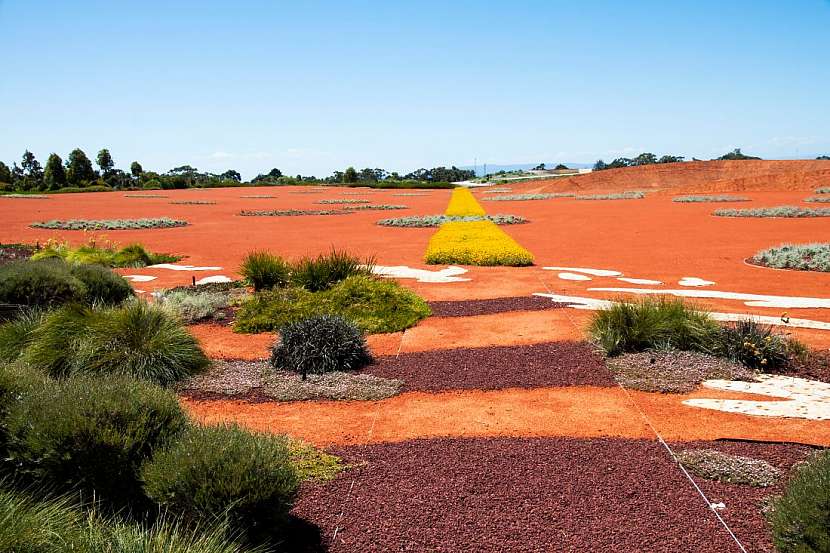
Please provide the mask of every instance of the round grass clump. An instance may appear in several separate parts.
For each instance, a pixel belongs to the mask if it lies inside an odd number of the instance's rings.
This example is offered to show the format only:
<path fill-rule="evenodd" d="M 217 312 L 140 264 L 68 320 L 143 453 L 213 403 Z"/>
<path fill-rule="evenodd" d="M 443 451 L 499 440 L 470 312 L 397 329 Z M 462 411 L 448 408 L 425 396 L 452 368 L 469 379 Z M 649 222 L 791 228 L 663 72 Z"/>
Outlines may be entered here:
<path fill-rule="evenodd" d="M 257 291 L 265 290 L 283 286 L 289 282 L 290 274 L 290 266 L 283 258 L 265 251 L 254 251 L 246 255 L 238 271 L 245 281 Z"/>
<path fill-rule="evenodd" d="M 356 370 L 371 363 L 372 358 L 363 334 L 356 325 L 337 315 L 318 315 L 286 325 L 280 329 L 280 338 L 272 349 L 271 364 L 276 370 L 286 370 L 303 374 L 321 374 L 336 371 L 347 371 Z"/>
<path fill-rule="evenodd" d="M 40 325 L 30 331 L 26 347 L 21 354 L 21 358 L 36 368 L 56 377 L 83 374 L 125 374 L 163 385 L 168 385 L 202 370 L 209 365 L 209 361 L 201 349 L 197 341 L 175 317 L 162 307 L 150 305 L 142 301 L 134 301 L 117 308 L 94 309 L 78 306 L 68 306 L 48 314 Z"/>
<path fill-rule="evenodd" d="M 187 419 L 175 395 L 156 386 L 124 376 L 112 376 L 105 379 L 82 377 L 52 382 L 48 385 L 30 389 L 14 404 L 6 418 L 5 426 L 9 435 L 8 462 L 15 469 L 15 475 L 25 482 L 48 486 L 59 492 L 79 491 L 85 500 L 99 500 L 117 509 L 127 507 L 139 512 L 147 506 L 138 469 L 155 449 L 166 444 L 186 427 Z"/>
<path fill-rule="evenodd" d="M 786 244 L 764 250 L 755 254 L 752 258 L 752 262 L 763 266 L 784 269 L 792 269 L 809 271 L 830 272 L 830 243 L 814 243 L 800 245 Z"/>
<path fill-rule="evenodd" d="M 625 352 L 636 352 L 659 348 L 671 348 L 696 351 L 709 351 L 713 348 L 720 331 L 719 325 L 710 318 L 708 314 L 687 304 L 680 299 L 659 297 L 660 298 L 643 298 L 635 302 L 627 301 L 617 302 L 607 308 L 595 312 L 589 327 L 589 332 L 592 338 L 604 351 L 608 356 L 615 356 Z"/>
<path fill-rule="evenodd" d="M 281 436 L 251 433 L 233 425 L 192 427 L 168 447 L 158 452 L 143 466 L 142 473 L 147 495 L 171 514 L 196 524 L 225 520 L 233 530 L 253 536 L 280 537 L 299 485 L 299 478 L 293 466 L 287 438 Z"/>
<path fill-rule="evenodd" d="M 810 462 L 797 468 L 782 496 L 774 502 L 770 517 L 774 543 L 779 553 L 798 553 L 830 551 L 830 479 L 830 452 L 825 451 L 816 455 Z"/>

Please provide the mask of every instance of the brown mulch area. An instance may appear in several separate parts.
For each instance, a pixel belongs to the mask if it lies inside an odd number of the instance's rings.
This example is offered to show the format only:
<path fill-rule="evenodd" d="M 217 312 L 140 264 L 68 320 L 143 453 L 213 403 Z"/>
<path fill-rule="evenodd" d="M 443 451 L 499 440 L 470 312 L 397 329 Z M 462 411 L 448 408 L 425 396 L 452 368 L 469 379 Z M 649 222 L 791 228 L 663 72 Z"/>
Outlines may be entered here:
<path fill-rule="evenodd" d="M 627 388 L 650 392 L 675 393 L 685 393 L 695 390 L 704 380 L 713 379 L 744 380 L 754 380 L 756 373 L 740 364 L 721 358 L 701 353 L 686 351 L 668 351 L 664 352 L 651 352 L 629 353 L 608 359 L 608 367 L 618 382 Z"/>
<path fill-rule="evenodd" d="M 438 350 L 379 357 L 374 364 L 364 368 L 363 372 L 386 378 L 402 380 L 406 391 L 434 391 L 458 389 L 492 390 L 496 389 L 571 386 L 614 386 L 615 382 L 598 352 L 587 342 L 564 341 L 520 346 L 500 346 Z"/>
<path fill-rule="evenodd" d="M 302 380 L 301 375 L 284 371 L 275 371 L 267 361 L 215 360 L 208 370 L 178 383 L 175 390 L 182 396 L 192 400 L 236 399 L 253 402 L 321 400 L 345 400 L 368 401 L 384 399 L 398 394 L 404 384 L 400 381 L 382 378 L 367 374 L 340 372 L 308 375 L 306 380 Z"/>
<path fill-rule="evenodd" d="M 521 439 L 517 438 L 455 439 L 443 438 L 343 448 L 334 452 L 353 464 L 366 461 L 366 465 L 344 473 L 328 484 L 304 486 L 293 513 L 320 528 L 323 542 L 332 553 L 383 551 L 437 551 L 518 552 L 573 551 L 726 552 L 738 550 L 711 512 L 662 447 L 653 441 L 613 439 Z M 751 518 L 739 529 L 749 551 L 764 550 L 770 539 L 758 518 Z M 740 486 L 727 500 L 735 504 L 745 489 L 752 494 L 756 489 Z M 337 540 L 332 540 L 333 531 L 339 526 Z"/>
<path fill-rule="evenodd" d="M 462 317 L 492 314 L 514 311 L 534 311 L 563 308 L 569 306 L 566 304 L 553 302 L 548 298 L 537 296 L 522 296 L 516 297 L 458 301 L 434 301 L 428 302 L 434 316 L 441 317 Z"/>
<path fill-rule="evenodd" d="M 675 450 L 692 449 L 713 449 L 733 455 L 738 455 L 766 461 L 779 470 L 784 476 L 770 487 L 759 488 L 746 485 L 724 483 L 692 475 L 712 503 L 725 503 L 725 509 L 718 511 L 749 551 L 774 553 L 775 549 L 772 545 L 770 531 L 763 512 L 770 497 L 780 494 L 787 482 L 787 476 L 794 465 L 807 459 L 819 449 L 798 444 L 791 444 L 724 440 L 717 441 L 677 443 L 671 445 Z"/>
<path fill-rule="evenodd" d="M 22 244 L 0 244 L 0 265 L 15 261 L 28 259 L 33 255 L 36 250 L 33 246 Z"/>

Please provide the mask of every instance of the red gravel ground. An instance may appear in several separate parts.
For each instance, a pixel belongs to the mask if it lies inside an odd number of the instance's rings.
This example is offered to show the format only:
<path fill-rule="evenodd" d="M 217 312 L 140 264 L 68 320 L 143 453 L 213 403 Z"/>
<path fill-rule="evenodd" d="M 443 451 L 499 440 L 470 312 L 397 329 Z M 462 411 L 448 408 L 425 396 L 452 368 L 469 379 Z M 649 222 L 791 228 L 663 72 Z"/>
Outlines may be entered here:
<path fill-rule="evenodd" d="M 429 305 L 434 316 L 441 317 L 463 317 L 479 315 L 495 314 L 513 311 L 537 311 L 541 310 L 565 308 L 568 304 L 556 303 L 551 301 L 547 298 L 536 296 L 520 296 L 516 297 L 495 298 L 461 301 L 430 301 Z"/>
<path fill-rule="evenodd" d="M 739 551 L 703 501 L 660 445 L 653 441 L 610 439 L 498 439 L 435 439 L 344 448 L 335 452 L 354 462 L 366 462 L 362 467 L 343 473 L 334 482 L 305 488 L 293 513 L 319 526 L 332 553 L 383 551 L 580 552 L 724 552 Z M 770 539 L 756 517 L 750 519 L 742 536 L 749 551 L 764 550 Z"/>
<path fill-rule="evenodd" d="M 434 391 L 458 389 L 493 390 L 507 388 L 527 388 L 565 386 L 615 386 L 615 382 L 600 356 L 590 344 L 583 342 L 554 342 L 528 345 L 437 350 L 380 357 L 375 364 L 365 368 L 365 372 L 386 378 L 403 379 L 406 391 Z"/>
<path fill-rule="evenodd" d="M 716 449 L 730 454 L 765 460 L 780 470 L 783 476 L 779 482 L 768 488 L 757 488 L 744 485 L 728 484 L 692 476 L 710 500 L 715 503 L 724 503 L 726 508 L 719 512 L 749 551 L 773 553 L 775 550 L 771 543 L 770 532 L 762 510 L 766 498 L 781 493 L 786 483 L 787 475 L 795 464 L 805 460 L 818 449 L 795 444 L 732 441 L 716 441 L 712 442 L 691 442 L 671 444 L 676 451 L 684 449 Z"/>

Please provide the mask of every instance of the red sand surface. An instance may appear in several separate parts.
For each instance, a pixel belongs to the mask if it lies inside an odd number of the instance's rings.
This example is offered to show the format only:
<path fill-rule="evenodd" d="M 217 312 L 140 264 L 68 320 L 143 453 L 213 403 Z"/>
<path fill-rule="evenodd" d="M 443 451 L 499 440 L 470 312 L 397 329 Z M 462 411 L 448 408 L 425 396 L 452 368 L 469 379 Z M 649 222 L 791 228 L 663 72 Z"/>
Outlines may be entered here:
<path fill-rule="evenodd" d="M 827 241 L 830 222 L 826 219 L 761 219 L 713 217 L 710 212 L 728 204 L 681 204 L 670 202 L 675 191 L 651 193 L 644 200 L 582 201 L 566 198 L 538 201 L 506 202 L 481 202 L 490 213 L 513 213 L 530 218 L 530 224 L 506 226 L 507 232 L 535 254 L 537 266 L 525 268 L 469 268 L 470 282 L 443 284 L 418 283 L 409 279 L 401 281 L 430 300 L 478 299 L 528 295 L 545 291 L 570 295 L 613 298 L 621 294 L 587 291 L 591 287 L 636 287 L 608 277 L 586 282 L 566 281 L 539 267 L 547 265 L 605 268 L 621 271 L 625 276 L 660 280 L 673 288 L 680 277 L 693 276 L 717 282 L 713 290 L 778 295 L 826 297 L 830 278 L 828 273 L 771 270 L 744 264 L 745 259 L 761 249 L 787 242 Z M 78 242 L 85 240 L 85 232 L 32 229 L 27 226 L 37 220 L 77 218 L 177 217 L 192 222 L 189 227 L 135 231 L 109 231 L 105 237 L 123 244 L 138 240 L 154 250 L 187 255 L 184 264 L 223 266 L 222 271 L 180 272 L 158 269 L 128 269 L 122 273 L 156 275 L 159 279 L 135 285 L 146 292 L 217 274 L 233 276 L 242 257 L 251 249 L 266 248 L 290 257 L 319 253 L 333 246 L 364 255 L 376 255 L 380 264 L 425 267 L 420 260 L 434 229 L 387 228 L 374 225 L 381 218 L 444 212 L 449 195 L 447 190 L 432 190 L 427 197 L 394 196 L 392 191 L 370 192 L 366 197 L 377 203 L 402 203 L 411 208 L 398 211 L 365 211 L 342 216 L 246 217 L 235 215 L 242 209 L 319 208 L 318 199 L 351 197 L 341 187 L 314 194 L 296 194 L 307 187 L 161 191 L 169 198 L 127 198 L 119 192 L 51 196 L 48 200 L 31 201 L 0 198 L 0 242 L 42 242 L 50 238 L 65 238 Z M 707 162 L 650 168 L 661 187 L 686 186 L 698 181 L 702 187 L 714 177 L 719 192 L 741 191 L 727 187 L 728 179 L 769 177 L 765 186 L 780 185 L 784 192 L 755 191 L 741 192 L 753 200 L 738 205 L 745 208 L 799 203 L 811 193 L 815 184 L 806 177 L 830 172 L 830 162 Z M 785 310 L 792 317 L 830 321 L 830 310 L 750 308 L 737 300 L 696 300 L 707 308 L 723 311 L 780 316 Z M 600 179 L 608 189 L 649 188 L 635 185 L 641 167 L 567 179 Z M 191 198 L 216 200 L 216 205 L 173 205 L 168 202 Z M 540 183 L 521 183 L 513 187 L 517 192 L 539 187 Z M 274 199 L 241 199 L 241 195 L 270 194 Z M 829 341 L 821 338 L 815 345 L 826 347 Z M 678 177 L 665 172 L 673 167 Z"/>
<path fill-rule="evenodd" d="M 710 440 L 722 438 L 785 441 L 830 446 L 830 422 L 798 419 L 770 419 L 683 406 L 682 401 L 689 398 L 720 398 L 770 400 L 767 396 L 705 390 L 699 390 L 689 394 L 657 394 L 602 387 L 559 387 L 484 391 L 460 391 L 437 393 L 410 392 L 379 402 L 355 402 L 335 401 L 280 403 L 253 403 L 232 400 L 222 401 L 183 400 L 186 407 L 196 418 L 208 423 L 232 420 L 255 430 L 290 434 L 319 445 L 395 442 L 424 437 L 481 437 L 490 436 L 551 437 L 556 436 L 589 437 L 654 438 L 654 433 L 646 424 L 634 404 L 646 413 L 666 440 Z"/>

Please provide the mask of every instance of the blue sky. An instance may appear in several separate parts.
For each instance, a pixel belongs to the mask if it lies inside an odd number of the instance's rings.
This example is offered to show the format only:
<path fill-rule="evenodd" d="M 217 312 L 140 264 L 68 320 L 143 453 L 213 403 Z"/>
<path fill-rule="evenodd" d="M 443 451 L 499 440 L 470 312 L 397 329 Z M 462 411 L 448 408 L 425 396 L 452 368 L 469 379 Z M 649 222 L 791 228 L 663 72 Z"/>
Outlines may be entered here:
<path fill-rule="evenodd" d="M 0 0 L 2 61 L 0 159 L 11 164 L 29 147 L 43 163 L 51 151 L 65 155 L 77 145 L 92 155 L 108 146 L 120 168 L 137 159 L 148 169 L 163 171 L 185 163 L 213 172 L 235 167 L 247 178 L 277 166 L 285 172 L 324 175 L 351 164 L 405 171 L 424 166 L 479 163 L 588 162 L 647 151 L 711 158 L 735 147 L 771 159 L 830 153 L 830 2 L 824 0 L 708 2 L 396 1 L 74 1 Z"/>

